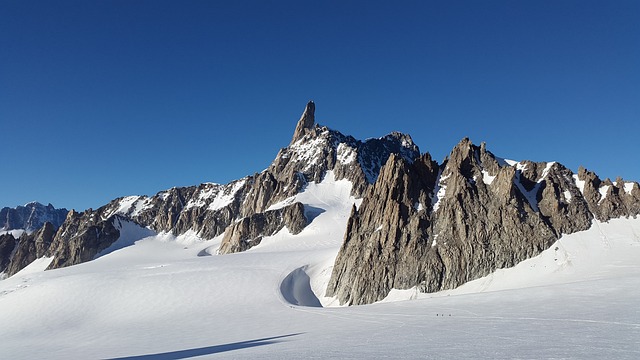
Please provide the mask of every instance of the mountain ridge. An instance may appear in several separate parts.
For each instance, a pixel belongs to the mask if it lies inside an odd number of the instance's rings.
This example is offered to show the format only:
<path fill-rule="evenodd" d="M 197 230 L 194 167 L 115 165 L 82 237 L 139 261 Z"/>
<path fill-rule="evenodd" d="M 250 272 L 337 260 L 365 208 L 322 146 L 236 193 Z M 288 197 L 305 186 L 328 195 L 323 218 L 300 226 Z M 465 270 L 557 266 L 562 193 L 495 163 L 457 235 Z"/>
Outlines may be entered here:
<path fill-rule="evenodd" d="M 307 224 L 304 207 L 294 204 L 285 209 L 274 212 L 269 210 L 270 206 L 292 197 L 300 192 L 310 182 L 320 182 L 328 171 L 333 171 L 336 180 L 347 179 L 353 184 L 352 191 L 354 196 L 359 197 L 374 180 L 389 154 L 396 153 L 411 162 L 421 153 L 409 135 L 394 132 L 382 137 L 361 141 L 315 123 L 315 104 L 310 100 L 297 123 L 291 143 L 279 151 L 271 165 L 263 171 L 226 184 L 207 183 L 186 187 L 176 187 L 162 191 L 152 196 L 132 196 L 120 197 L 97 209 L 88 209 L 82 212 L 70 211 L 53 240 L 45 255 L 54 258 L 48 269 L 74 265 L 93 259 L 101 250 L 118 239 L 118 230 L 114 226 L 114 217 L 118 216 L 159 233 L 163 232 L 180 235 L 191 231 L 203 240 L 225 234 L 225 230 L 229 229 L 221 247 L 223 253 L 245 250 L 258 244 L 263 236 L 274 233 L 286 226 L 299 230 Z M 230 242 L 246 244 L 242 246 L 233 246 Z M 239 230 L 237 223 L 245 226 L 244 230 Z"/>
<path fill-rule="evenodd" d="M 456 146 L 442 164 L 433 161 L 427 152 L 412 165 L 392 156 L 385 165 L 377 182 L 367 192 L 360 207 L 353 210 L 347 226 L 344 242 L 338 254 L 327 290 L 327 296 L 338 298 L 341 304 L 364 304 L 382 300 L 393 289 L 417 288 L 423 292 L 434 292 L 454 288 L 472 280 L 485 276 L 499 268 L 510 267 L 545 250 L 563 234 L 569 234 L 588 229 L 594 220 L 605 221 L 620 217 L 634 217 L 640 214 L 640 189 L 637 182 L 601 180 L 594 173 L 581 168 L 576 175 L 558 162 L 538 163 L 527 161 L 509 163 L 486 150 L 486 145 L 476 146 L 466 137 Z"/>
<path fill-rule="evenodd" d="M 310 183 L 322 183 L 330 171 L 332 181 L 349 180 L 351 196 L 362 200 L 359 206 L 354 204 L 344 230 L 343 243 L 339 250 L 324 294 L 344 304 L 364 304 L 381 300 L 393 289 L 417 288 L 424 293 L 449 289 L 536 255 L 548 247 L 563 234 L 587 229 L 594 219 L 604 221 L 617 217 L 634 216 L 640 213 L 640 189 L 637 182 L 602 180 L 595 174 L 581 167 L 576 174 L 557 162 L 510 161 L 496 156 L 486 149 L 486 144 L 474 145 L 467 137 L 460 141 L 440 165 L 427 153 L 422 154 L 409 135 L 395 132 L 382 137 L 362 141 L 315 123 L 315 103 L 309 101 L 298 121 L 289 145 L 281 149 L 267 170 L 224 184 L 209 183 L 168 189 L 151 196 L 128 196 L 117 198 L 97 209 L 69 212 L 58 230 L 24 240 L 22 246 L 10 235 L 0 238 L 0 271 L 10 276 L 32 261 L 33 257 L 52 257 L 48 269 L 71 266 L 95 259 L 120 241 L 123 222 L 145 234 L 169 233 L 175 236 L 190 234 L 204 241 L 220 236 L 219 254 L 246 251 L 285 228 L 294 236 L 304 230 L 322 210 L 297 198 Z"/>

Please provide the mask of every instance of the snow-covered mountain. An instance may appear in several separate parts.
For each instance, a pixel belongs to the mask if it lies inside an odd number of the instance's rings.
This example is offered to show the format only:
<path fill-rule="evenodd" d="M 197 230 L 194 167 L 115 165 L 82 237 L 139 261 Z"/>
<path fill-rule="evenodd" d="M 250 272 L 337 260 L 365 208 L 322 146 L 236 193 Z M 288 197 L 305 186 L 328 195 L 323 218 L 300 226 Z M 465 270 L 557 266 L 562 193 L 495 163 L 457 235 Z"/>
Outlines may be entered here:
<path fill-rule="evenodd" d="M 593 173 L 581 168 L 577 175 L 558 163 L 515 162 L 496 157 L 484 146 L 474 146 L 468 138 L 461 141 L 441 165 L 426 153 L 422 155 L 409 136 L 395 132 L 380 138 L 360 141 L 315 123 L 315 103 L 309 102 L 297 124 L 291 143 L 280 151 L 271 165 L 263 171 L 225 185 L 210 183 L 166 190 L 151 197 L 131 196 L 116 199 L 99 209 L 80 212 L 71 211 L 53 238 L 40 238 L 40 244 L 32 255 L 26 249 L 34 248 L 5 237 L 0 244 L 0 271 L 10 276 L 34 259 L 45 255 L 52 258 L 49 269 L 89 262 L 119 240 L 121 222 L 159 233 L 194 236 L 205 241 L 223 235 L 217 253 L 224 254 L 248 250 L 285 228 L 293 235 L 301 233 L 324 208 L 299 201 L 299 195 L 312 183 L 321 183 L 330 173 L 334 181 L 347 180 L 351 185 L 350 195 L 363 201 L 361 209 L 352 208 L 346 228 L 337 230 L 344 233 L 344 243 L 338 256 L 327 294 L 338 298 L 341 303 L 360 304 L 382 300 L 393 289 L 419 288 L 423 293 L 450 289 L 536 255 L 547 248 L 562 235 L 588 229 L 594 218 L 601 221 L 640 214 L 640 190 L 635 182 L 601 180 Z"/>
<path fill-rule="evenodd" d="M 636 310 L 640 286 L 640 221 L 640 188 L 636 182 L 603 180 L 583 168 L 575 174 L 557 162 L 541 163 L 505 160 L 464 138 L 441 165 L 419 150 L 408 135 L 396 133 L 363 142 L 315 123 L 315 104 L 309 103 L 297 124 L 292 141 L 264 171 L 224 185 L 210 183 L 166 190 L 152 196 L 121 197 L 96 210 L 71 211 L 57 232 L 51 223 L 32 233 L 29 241 L 18 241 L 9 234 L 0 236 L 0 273 L 10 277 L 0 282 L 0 358 L 108 358 L 112 359 L 245 358 L 598 358 L 636 358 L 640 350 L 640 315 Z M 338 305 L 371 303 L 375 305 L 343 307 Z"/>
<path fill-rule="evenodd" d="M 336 299 L 323 297 L 351 210 L 350 205 L 360 201 L 350 196 L 351 184 L 346 180 L 336 180 L 330 171 L 321 183 L 310 182 L 295 200 L 320 209 L 307 227 L 295 236 L 285 228 L 271 236 L 265 236 L 260 244 L 244 252 L 214 257 L 223 236 L 204 242 L 192 234 L 143 235 L 135 224 L 121 223 L 122 241 L 102 253 L 97 259 L 76 266 L 44 271 L 52 258 L 41 258 L 0 284 L 0 358 L 15 359 L 221 359 L 352 359 L 375 358 L 398 359 L 522 358 L 531 359 L 636 359 L 640 348 L 640 314 L 636 309 L 640 291 L 640 220 L 623 218 L 602 222 L 595 220 L 591 229 L 564 236 L 538 256 L 455 289 L 433 294 L 420 293 L 418 289 L 392 290 L 383 302 L 364 306 L 334 307 Z"/>
<path fill-rule="evenodd" d="M 0 209 L 0 232 L 7 232 L 11 230 L 24 230 L 30 233 L 42 227 L 45 222 L 50 222 L 57 229 L 64 221 L 68 212 L 68 209 L 56 209 L 52 204 L 44 205 L 37 202 L 31 202 L 23 206 L 19 206 L 12 208 L 7 207 Z"/>
<path fill-rule="evenodd" d="M 377 176 L 390 154 L 395 154 L 411 163 L 421 153 L 409 136 L 395 132 L 380 138 L 360 141 L 315 123 L 315 103 L 309 102 L 299 120 L 291 144 L 279 151 L 274 161 L 266 170 L 225 185 L 208 183 L 197 186 L 174 188 L 161 192 L 152 197 L 140 196 L 130 196 L 116 199 L 106 205 L 95 210 L 89 209 L 82 212 L 71 211 L 45 253 L 54 258 L 50 267 L 55 268 L 78 264 L 91 260 L 103 249 L 107 248 L 118 239 L 118 231 L 113 224 L 118 217 L 160 233 L 170 233 L 174 235 L 193 234 L 204 240 L 213 238 L 228 231 L 220 251 L 225 253 L 245 250 L 259 243 L 262 237 L 273 234 L 286 226 L 293 231 L 299 231 L 306 226 L 316 210 L 288 201 L 298 194 L 312 181 L 320 182 L 330 170 L 337 180 L 346 179 L 352 184 L 352 194 L 360 198 Z M 276 204 L 280 204 L 277 209 L 272 207 Z"/>

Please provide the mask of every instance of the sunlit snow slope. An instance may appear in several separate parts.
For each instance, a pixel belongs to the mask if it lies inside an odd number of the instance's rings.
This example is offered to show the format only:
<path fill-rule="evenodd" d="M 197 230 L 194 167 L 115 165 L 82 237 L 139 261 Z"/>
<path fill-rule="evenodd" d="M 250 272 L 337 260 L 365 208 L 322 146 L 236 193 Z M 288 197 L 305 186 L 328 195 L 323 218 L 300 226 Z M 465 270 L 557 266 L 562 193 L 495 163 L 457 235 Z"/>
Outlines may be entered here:
<path fill-rule="evenodd" d="M 590 230 L 565 236 L 542 255 L 450 291 L 436 294 L 417 294 L 412 290 L 393 291 L 386 300 L 418 298 L 412 301 L 394 301 L 354 307 L 319 307 L 334 304 L 323 295 L 352 205 L 358 201 L 350 197 L 350 182 L 334 180 L 330 172 L 321 184 L 312 183 L 292 200 L 303 202 L 312 223 L 295 237 L 285 229 L 246 252 L 228 255 L 215 255 L 221 238 L 203 242 L 192 236 L 152 235 L 130 245 L 132 234 L 148 235 L 126 223 L 128 237 L 92 262 L 44 272 L 49 259 L 41 259 L 9 279 L 0 282 L 0 359 L 164 359 L 203 358 L 265 359 L 462 358 L 510 358 L 640 359 L 640 219 L 624 219 L 595 224 Z"/>

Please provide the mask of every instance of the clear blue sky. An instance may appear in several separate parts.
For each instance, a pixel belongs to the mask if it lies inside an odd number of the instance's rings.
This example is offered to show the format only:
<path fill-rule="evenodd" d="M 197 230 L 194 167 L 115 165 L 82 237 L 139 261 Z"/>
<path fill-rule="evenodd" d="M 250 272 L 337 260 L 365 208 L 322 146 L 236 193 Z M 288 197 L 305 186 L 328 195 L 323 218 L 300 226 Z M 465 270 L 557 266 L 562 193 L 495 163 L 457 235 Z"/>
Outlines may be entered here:
<path fill-rule="evenodd" d="M 98 207 L 118 196 L 155 193 L 166 188 L 210 182 L 224 183 L 264 169 L 291 138 L 296 123 L 308 99 L 316 100 L 316 121 L 361 139 L 382 136 L 395 130 L 409 133 L 422 150 L 441 160 L 462 137 L 469 136 L 475 144 L 484 141 L 495 154 L 517 160 L 558 161 L 575 170 L 581 164 L 605 177 L 639 180 L 640 124 L 640 1 L 371 1 L 44 1 L 0 0 L 0 131 L 2 154 L 0 206 L 15 206 L 33 200 L 79 210 Z"/>

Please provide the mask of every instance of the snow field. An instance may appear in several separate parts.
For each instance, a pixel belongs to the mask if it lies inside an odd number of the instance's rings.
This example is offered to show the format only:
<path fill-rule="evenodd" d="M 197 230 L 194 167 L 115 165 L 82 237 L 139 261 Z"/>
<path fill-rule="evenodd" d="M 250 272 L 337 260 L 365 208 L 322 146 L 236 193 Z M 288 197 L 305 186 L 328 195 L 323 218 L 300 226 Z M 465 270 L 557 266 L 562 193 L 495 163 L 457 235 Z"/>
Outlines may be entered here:
<path fill-rule="evenodd" d="M 478 358 L 507 359 L 517 358 L 640 359 L 640 313 L 637 309 L 640 289 L 640 219 L 622 219 L 596 224 L 587 231 L 565 236 L 539 256 L 454 289 L 436 294 L 420 294 L 413 290 L 392 291 L 386 302 L 354 307 L 318 307 L 337 304 L 323 296 L 351 208 L 350 182 L 335 180 L 330 172 L 321 184 L 310 183 L 304 192 L 287 201 L 303 201 L 314 221 L 298 235 L 292 236 L 286 228 L 245 253 L 214 255 L 222 237 L 202 242 L 193 233 L 177 237 L 165 234 L 145 236 L 125 222 L 122 241 L 94 261 L 62 269 L 42 271 L 51 259 L 40 259 L 11 278 L 0 281 L 0 359 L 180 359 L 184 358 L 289 359 L 437 358 L 442 359 Z"/>

